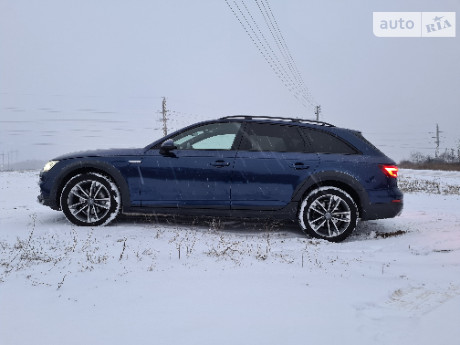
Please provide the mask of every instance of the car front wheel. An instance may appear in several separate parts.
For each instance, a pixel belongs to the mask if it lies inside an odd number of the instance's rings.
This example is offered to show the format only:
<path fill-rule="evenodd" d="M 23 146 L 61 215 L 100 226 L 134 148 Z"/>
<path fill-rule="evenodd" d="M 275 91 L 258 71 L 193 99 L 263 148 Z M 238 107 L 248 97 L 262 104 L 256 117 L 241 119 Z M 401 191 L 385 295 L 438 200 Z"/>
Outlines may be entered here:
<path fill-rule="evenodd" d="M 298 217 L 302 230 L 312 237 L 323 239 L 333 242 L 338 242 L 343 240 L 353 232 L 357 225 L 359 214 L 358 208 L 352 197 L 344 191 L 335 187 L 330 186 L 318 188 L 314 190 L 304 198 L 300 207 Z"/>
<path fill-rule="evenodd" d="M 121 199 L 118 187 L 110 179 L 103 175 L 96 173 L 86 173 L 77 175 L 69 180 L 63 189 L 61 196 L 61 207 L 68 220 L 76 225 L 85 226 L 92 226 L 105 225 L 115 219 L 120 210 Z"/>

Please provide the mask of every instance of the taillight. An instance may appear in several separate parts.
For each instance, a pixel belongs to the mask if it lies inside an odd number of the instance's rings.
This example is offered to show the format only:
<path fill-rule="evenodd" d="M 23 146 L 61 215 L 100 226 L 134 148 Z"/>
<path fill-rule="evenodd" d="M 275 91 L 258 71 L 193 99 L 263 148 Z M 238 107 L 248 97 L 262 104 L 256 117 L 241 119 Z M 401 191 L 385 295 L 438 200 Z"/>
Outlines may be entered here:
<path fill-rule="evenodd" d="M 379 165 L 381 169 L 384 173 L 387 176 L 393 178 L 397 178 L 399 169 L 397 166 L 393 165 Z"/>

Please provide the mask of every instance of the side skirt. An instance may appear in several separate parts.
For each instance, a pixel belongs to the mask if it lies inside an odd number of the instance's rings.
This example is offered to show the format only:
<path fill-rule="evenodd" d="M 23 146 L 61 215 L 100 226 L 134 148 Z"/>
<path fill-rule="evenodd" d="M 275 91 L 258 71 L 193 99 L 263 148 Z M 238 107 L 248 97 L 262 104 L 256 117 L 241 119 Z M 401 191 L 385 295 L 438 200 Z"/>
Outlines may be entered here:
<path fill-rule="evenodd" d="M 159 216 L 176 215 L 187 215 L 194 216 L 213 217 L 246 218 L 266 218 L 278 220 L 296 220 L 298 204 L 295 202 L 288 203 L 288 205 L 281 209 L 272 209 L 268 210 L 264 209 L 250 209 L 238 210 L 240 209 L 229 210 L 205 208 L 180 208 L 176 207 L 172 208 L 167 208 L 135 207 L 124 208 L 122 213 L 126 215 L 155 215 Z"/>

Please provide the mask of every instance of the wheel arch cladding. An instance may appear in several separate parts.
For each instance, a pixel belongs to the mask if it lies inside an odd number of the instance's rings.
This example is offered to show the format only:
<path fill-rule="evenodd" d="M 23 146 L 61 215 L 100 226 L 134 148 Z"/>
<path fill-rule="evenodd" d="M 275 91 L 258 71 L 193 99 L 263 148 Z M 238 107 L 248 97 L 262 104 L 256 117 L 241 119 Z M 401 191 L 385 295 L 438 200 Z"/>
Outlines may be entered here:
<path fill-rule="evenodd" d="M 119 190 L 121 197 L 121 210 L 130 207 L 130 195 L 128 185 L 125 179 L 118 169 L 106 162 L 94 160 L 85 160 L 69 164 L 61 172 L 59 177 L 57 178 L 58 182 L 54 184 L 52 192 L 57 205 L 60 205 L 60 198 L 64 187 L 71 178 L 79 174 L 90 173 L 99 173 L 111 179 L 115 183 Z"/>
<path fill-rule="evenodd" d="M 321 187 L 328 186 L 335 187 L 341 189 L 350 195 L 356 204 L 360 215 L 362 214 L 364 206 L 368 202 L 368 198 L 366 192 L 358 180 L 351 175 L 339 172 L 331 171 L 333 172 L 322 172 L 312 175 L 295 191 L 292 201 L 298 202 L 299 208 L 303 199 L 309 195 L 314 190 Z"/>

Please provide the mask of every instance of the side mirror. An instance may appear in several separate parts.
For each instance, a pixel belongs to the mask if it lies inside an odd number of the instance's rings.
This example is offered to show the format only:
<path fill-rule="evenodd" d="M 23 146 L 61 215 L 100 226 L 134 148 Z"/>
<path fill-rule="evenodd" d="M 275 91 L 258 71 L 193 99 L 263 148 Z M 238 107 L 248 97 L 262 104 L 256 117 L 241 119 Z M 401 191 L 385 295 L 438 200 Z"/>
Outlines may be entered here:
<path fill-rule="evenodd" d="M 175 146 L 174 142 L 172 139 L 168 139 L 161 144 L 160 149 L 160 153 L 168 153 L 173 150 L 177 149 L 177 146 Z"/>

